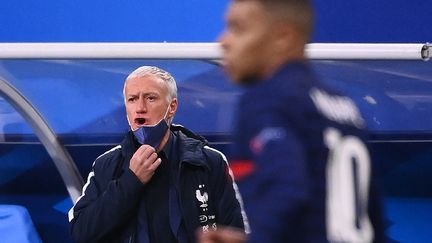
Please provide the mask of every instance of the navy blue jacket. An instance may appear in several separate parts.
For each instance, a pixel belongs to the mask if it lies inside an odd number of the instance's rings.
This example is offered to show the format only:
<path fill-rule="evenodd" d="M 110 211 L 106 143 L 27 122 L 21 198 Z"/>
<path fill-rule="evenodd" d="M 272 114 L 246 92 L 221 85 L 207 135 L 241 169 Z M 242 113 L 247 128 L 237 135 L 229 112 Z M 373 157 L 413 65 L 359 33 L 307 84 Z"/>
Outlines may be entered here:
<path fill-rule="evenodd" d="M 237 124 L 235 128 L 235 147 L 230 164 L 242 195 L 251 228 L 250 242 L 355 242 L 383 241 L 380 203 L 376 193 L 372 166 L 364 140 L 364 134 L 361 129 L 364 122 L 357 108 L 351 99 L 340 94 L 318 81 L 306 62 L 293 62 L 285 65 L 271 78 L 256 83 L 248 88 L 239 101 Z"/>
<path fill-rule="evenodd" d="M 240 228 L 244 228 L 242 213 L 238 198 L 224 155 L 208 146 L 206 140 L 199 136 L 180 126 L 172 125 L 171 130 L 176 139 L 173 149 L 177 149 L 178 161 L 170 161 L 178 164 L 175 179 L 178 183 L 169 190 L 169 210 L 170 226 L 172 231 L 179 242 L 195 242 L 195 233 L 198 228 L 211 229 L 216 224 L 222 224 Z M 89 175 L 81 196 L 69 213 L 72 238 L 78 242 L 135 242 L 137 223 L 137 214 L 145 185 L 141 183 L 135 175 L 129 168 L 129 162 L 136 150 L 135 139 L 133 133 L 129 132 L 121 144 L 97 158 Z M 205 196 L 209 196 L 207 202 Z"/>

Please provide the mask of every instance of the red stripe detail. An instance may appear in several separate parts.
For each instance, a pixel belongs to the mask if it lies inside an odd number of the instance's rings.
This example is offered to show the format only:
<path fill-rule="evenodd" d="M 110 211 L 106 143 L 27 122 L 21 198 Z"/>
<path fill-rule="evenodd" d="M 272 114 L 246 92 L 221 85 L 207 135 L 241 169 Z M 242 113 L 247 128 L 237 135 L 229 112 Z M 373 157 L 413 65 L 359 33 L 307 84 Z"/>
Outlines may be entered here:
<path fill-rule="evenodd" d="M 230 164 L 231 169 L 233 173 L 234 177 L 235 180 L 239 181 L 250 175 L 255 171 L 256 167 L 253 161 L 249 160 L 237 160 L 235 161 L 231 161 Z"/>

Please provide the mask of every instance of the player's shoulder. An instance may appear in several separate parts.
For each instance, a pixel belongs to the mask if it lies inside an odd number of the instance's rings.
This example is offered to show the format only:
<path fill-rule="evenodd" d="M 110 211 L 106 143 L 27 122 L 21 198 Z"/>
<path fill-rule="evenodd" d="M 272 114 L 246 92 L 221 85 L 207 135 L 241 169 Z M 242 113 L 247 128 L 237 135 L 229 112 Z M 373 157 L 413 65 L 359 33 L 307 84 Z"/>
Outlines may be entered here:
<path fill-rule="evenodd" d="M 353 100 L 349 97 L 333 90 L 324 87 L 314 86 L 309 89 L 308 95 L 314 107 L 320 115 L 333 122 L 343 125 L 352 126 L 360 129 L 364 127 L 364 120 L 357 106 Z"/>

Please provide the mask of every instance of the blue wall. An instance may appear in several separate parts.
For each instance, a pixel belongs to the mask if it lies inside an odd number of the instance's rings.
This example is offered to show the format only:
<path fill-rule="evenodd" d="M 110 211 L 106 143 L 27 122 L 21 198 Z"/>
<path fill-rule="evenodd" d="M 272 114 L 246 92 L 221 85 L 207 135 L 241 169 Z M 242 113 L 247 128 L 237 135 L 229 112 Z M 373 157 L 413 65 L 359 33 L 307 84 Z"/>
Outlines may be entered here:
<path fill-rule="evenodd" d="M 2 0 L 0 4 L 0 42 L 96 42 L 100 41 L 113 42 L 207 42 L 215 40 L 223 28 L 223 17 L 228 0 L 130 0 L 126 1 L 112 0 L 37 0 Z M 314 42 L 423 42 L 432 41 L 432 31 L 430 27 L 432 16 L 430 12 L 430 0 L 360 0 L 356 1 L 336 0 L 315 0 L 317 11 L 317 28 Z"/>

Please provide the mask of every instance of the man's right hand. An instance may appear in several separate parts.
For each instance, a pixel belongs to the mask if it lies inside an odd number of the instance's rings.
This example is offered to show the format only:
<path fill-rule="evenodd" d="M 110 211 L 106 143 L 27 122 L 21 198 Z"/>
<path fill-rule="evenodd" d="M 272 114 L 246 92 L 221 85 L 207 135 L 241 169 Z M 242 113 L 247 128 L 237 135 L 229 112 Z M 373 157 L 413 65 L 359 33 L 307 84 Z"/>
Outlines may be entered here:
<path fill-rule="evenodd" d="M 154 174 L 156 169 L 157 169 L 161 162 L 161 158 L 159 158 L 155 150 L 152 146 L 146 145 L 144 144 L 136 151 L 131 159 L 129 167 L 142 183 L 144 184 L 148 183 Z"/>

